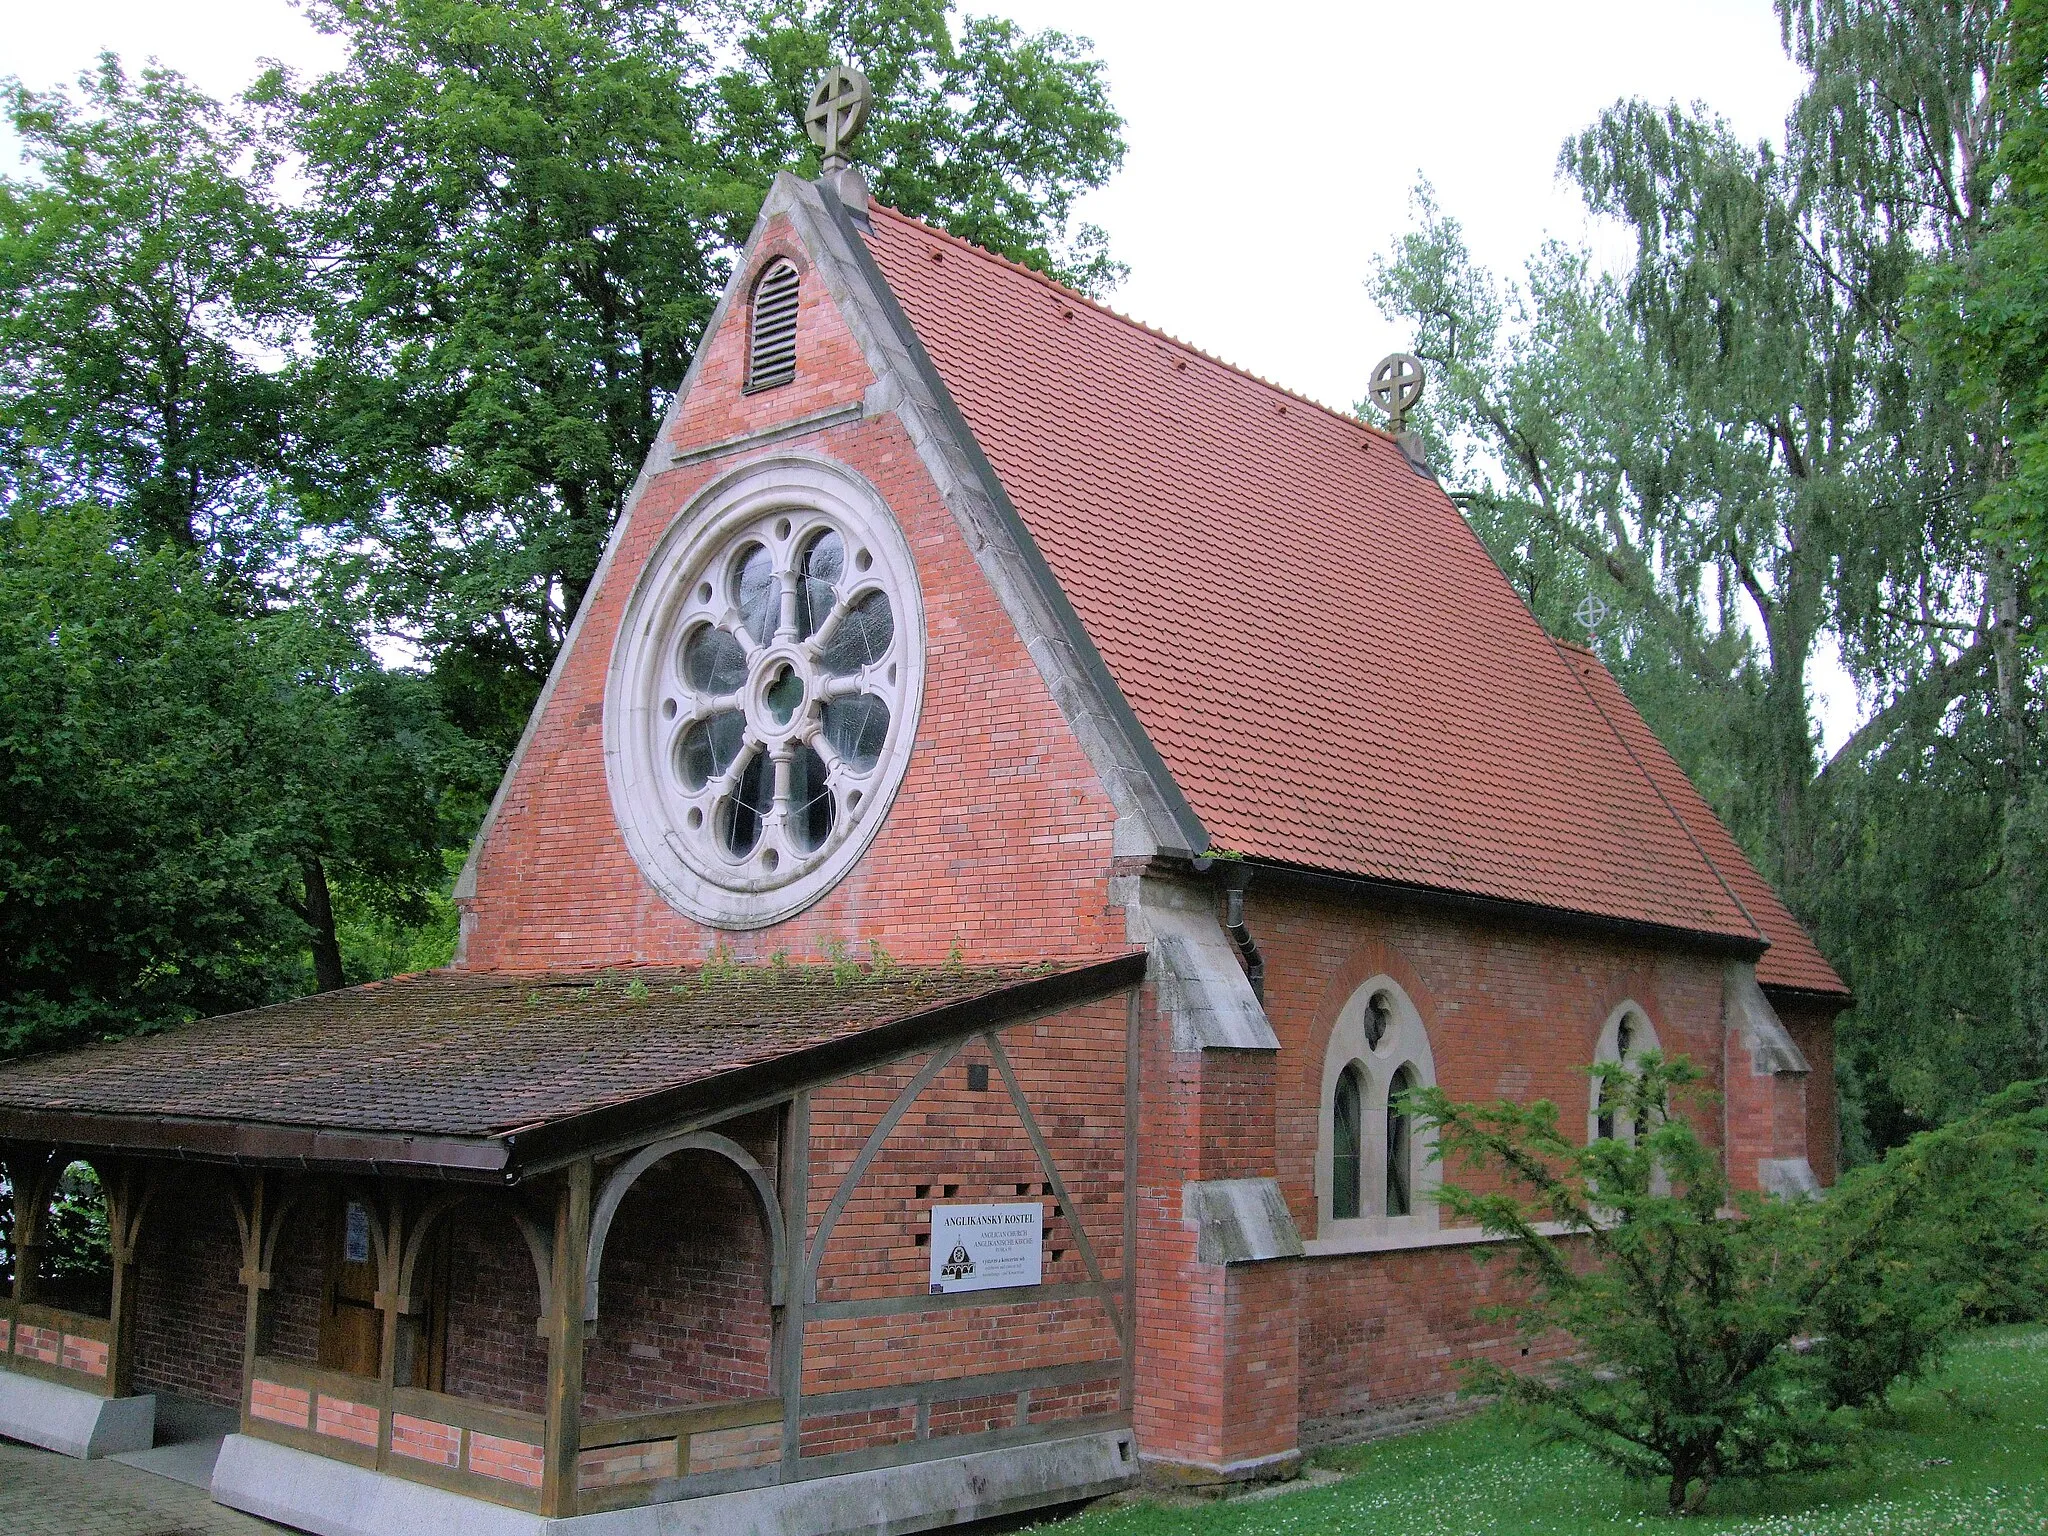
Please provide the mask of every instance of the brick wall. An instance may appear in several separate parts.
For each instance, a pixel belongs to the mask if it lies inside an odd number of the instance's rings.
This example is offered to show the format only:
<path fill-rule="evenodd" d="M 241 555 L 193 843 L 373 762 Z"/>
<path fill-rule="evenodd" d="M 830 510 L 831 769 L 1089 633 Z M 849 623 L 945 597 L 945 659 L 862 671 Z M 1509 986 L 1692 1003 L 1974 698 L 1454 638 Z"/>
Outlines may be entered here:
<path fill-rule="evenodd" d="M 286 1216 L 273 1257 L 268 1307 L 270 1326 L 265 1352 L 274 1356 L 311 1363 L 318 1362 L 322 1310 L 325 1299 L 326 1259 L 330 1249 L 331 1202 L 320 1192 L 311 1193 Z"/>
<path fill-rule="evenodd" d="M 812 434 L 783 445 L 828 454 L 871 480 L 895 512 L 915 560 L 928 621 L 926 678 L 917 747 L 885 825 L 857 868 L 808 912 L 754 933 L 714 933 L 671 910 L 638 873 L 613 818 L 601 752 L 604 683 L 621 610 L 651 549 L 692 495 L 737 460 L 712 461 L 656 474 L 625 525 L 606 579 L 587 598 L 579 633 L 483 852 L 464 963 L 481 968 L 525 969 L 690 961 L 727 942 L 740 958 L 819 957 L 830 943 L 878 941 L 901 959 L 939 960 L 956 942 L 969 960 L 1097 953 L 1123 945 L 1124 920 L 1106 899 L 1113 809 L 900 425 L 892 415 Z M 779 227 L 768 241 L 803 266 L 797 385 L 743 396 L 744 312 L 705 343 L 701 372 L 673 441 L 700 444 L 860 399 L 873 377 L 815 273 Z"/>
<path fill-rule="evenodd" d="M 970 1044 L 928 1085 L 886 1140 L 845 1206 L 821 1261 L 817 1297 L 821 1303 L 923 1295 L 929 1288 L 929 1208 L 944 1203 L 1037 1203 L 1044 1209 L 1043 1282 L 1071 1286 L 1089 1278 L 1078 1235 L 1085 1230 L 1101 1275 L 1120 1292 L 1122 1282 L 1125 1002 L 1118 998 L 1005 1029 L 1001 1041 L 1074 1207 L 1062 1210 L 991 1054 L 979 1041 Z M 1119 1381 L 1121 1349 L 1108 1311 L 1097 1298 L 1071 1297 L 984 1305 L 962 1304 L 897 1316 L 813 1319 L 806 1324 L 804 1390 L 812 1394 L 1101 1361 L 1104 1380 Z M 928 1059 L 921 1057 L 833 1085 L 813 1096 L 810 1222 L 813 1233 L 870 1132 Z M 808 1418 L 802 1431 L 806 1455 L 891 1444 L 906 1435 L 904 1416 L 892 1408 Z M 931 1434 L 960 1434 L 1017 1419 L 1013 1393 L 990 1399 L 964 1381 L 960 1397 L 934 1401 Z M 1036 1412 L 1067 1417 L 1100 1399 L 1060 1389 Z M 969 1067 L 989 1067 L 987 1090 L 971 1089 Z"/>
<path fill-rule="evenodd" d="M 586 1348 L 584 1414 L 590 1417 L 619 1415 L 694 1403 L 753 1398 L 773 1391 L 770 1365 L 769 1250 L 754 1191 L 742 1173 L 725 1160 L 704 1152 L 685 1152 L 669 1158 L 640 1176 L 618 1209 L 602 1260 L 598 1330 Z"/>
<path fill-rule="evenodd" d="M 1306 1430 L 1349 1416 L 1452 1393 L 1459 1386 L 1458 1361 L 1483 1357 L 1514 1369 L 1561 1359 L 1569 1346 L 1560 1336 L 1526 1341 L 1507 1323 L 1480 1319 L 1478 1311 L 1512 1299 L 1521 1292 L 1510 1255 L 1501 1245 L 1412 1249 L 1361 1257 L 1308 1259 L 1300 1264 L 1302 1295 L 1300 1414 Z"/>
<path fill-rule="evenodd" d="M 137 1392 L 163 1391 L 231 1408 L 239 1404 L 247 1291 L 239 1281 L 242 1258 L 239 1231 L 226 1188 L 210 1178 L 170 1175 L 174 1182 L 159 1190 L 146 1216 L 138 1257 L 133 1372 Z"/>
<path fill-rule="evenodd" d="M 450 1214 L 447 1320 L 444 1391 L 501 1407 L 536 1412 L 544 1409 L 548 1354 L 536 1326 L 544 1304 L 529 1247 L 509 1215 L 482 1202 L 465 1205 Z"/>
<path fill-rule="evenodd" d="M 1839 1174 L 1840 1141 L 1839 1114 L 1835 1075 L 1835 1020 L 1838 1004 L 1777 994 L 1770 997 L 1774 1007 L 1811 1067 L 1804 1094 L 1806 1156 L 1821 1185 L 1833 1186 Z"/>
<path fill-rule="evenodd" d="M 1254 889 L 1253 926 L 1268 960 L 1268 1011 L 1283 1044 L 1283 1098 L 1278 1165 L 1283 1188 L 1305 1237 L 1317 1232 L 1314 1173 L 1324 1052 L 1338 1012 L 1362 982 L 1382 972 L 1402 984 L 1427 1026 L 1439 1084 L 1456 1099 L 1549 1098 L 1560 1105 L 1566 1127 L 1582 1125 L 1591 1090 L 1586 1074 L 1602 1025 L 1622 1001 L 1633 1000 L 1646 1011 L 1667 1054 L 1686 1053 L 1718 1079 L 1722 1058 L 1720 962 L 1611 941 L 1360 909 Z M 1499 1299 L 1507 1268 L 1477 1264 L 1472 1249 L 1449 1248 L 1306 1261 L 1302 1267 L 1300 1413 L 1308 1421 L 1455 1391 L 1458 1359 L 1475 1352 L 1519 1362 L 1521 1344 L 1473 1314 Z M 1710 1145 L 1721 1142 L 1719 1115 L 1709 1111 L 1699 1128 Z"/>

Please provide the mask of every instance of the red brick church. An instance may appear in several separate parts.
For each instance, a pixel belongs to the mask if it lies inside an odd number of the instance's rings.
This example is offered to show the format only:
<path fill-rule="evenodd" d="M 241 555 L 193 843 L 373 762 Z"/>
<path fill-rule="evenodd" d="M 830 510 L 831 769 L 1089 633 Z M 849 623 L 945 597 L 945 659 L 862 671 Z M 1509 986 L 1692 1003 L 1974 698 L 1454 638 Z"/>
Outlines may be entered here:
<path fill-rule="evenodd" d="M 776 182 L 459 881 L 463 941 L 453 967 L 0 1068 L 0 1152 L 16 1196 L 17 1286 L 0 1314 L 0 1433 L 90 1455 L 148 1446 L 157 1403 L 210 1404 L 228 1420 L 211 1481 L 220 1501 L 323 1534 L 911 1530 L 1065 1501 L 1156 1477 L 1203 1483 L 1283 1475 L 1306 1448 L 1441 1406 L 1464 1356 L 1520 1357 L 1524 1342 L 1474 1317 L 1508 1279 L 1429 1199 L 1438 1172 L 1398 1096 L 1432 1082 L 1459 1098 L 1550 1097 L 1605 1135 L 1587 1067 L 1657 1047 L 1707 1065 L 1724 1097 L 1713 1138 L 1738 1186 L 1796 1193 L 1833 1179 L 1832 1022 L 1845 988 L 1590 653 L 1545 635 L 1437 484 L 1388 434 L 1244 374 L 1008 262 L 877 205 L 845 171 Z M 112 1296 L 87 1304 L 42 1281 L 42 1212 L 63 1169 L 82 1160 L 99 1172 L 113 1232 Z"/>

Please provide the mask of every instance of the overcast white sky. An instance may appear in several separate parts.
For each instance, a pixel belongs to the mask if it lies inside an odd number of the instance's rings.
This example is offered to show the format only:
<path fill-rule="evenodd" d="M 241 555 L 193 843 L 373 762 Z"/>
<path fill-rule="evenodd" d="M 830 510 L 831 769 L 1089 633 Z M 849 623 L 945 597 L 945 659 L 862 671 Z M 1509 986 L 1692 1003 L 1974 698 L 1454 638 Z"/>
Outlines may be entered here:
<path fill-rule="evenodd" d="M 1783 52 L 1771 0 L 1271 0 L 1263 6 L 1192 0 L 970 0 L 961 7 L 1092 37 L 1127 125 L 1130 151 L 1121 174 L 1082 205 L 1082 216 L 1103 226 L 1133 275 L 1111 300 L 1118 308 L 1206 350 L 1341 409 L 1360 398 L 1370 364 L 1408 339 L 1378 314 L 1362 287 L 1370 263 L 1408 224 L 1408 191 L 1419 174 L 1435 183 L 1443 208 L 1464 222 L 1477 259 L 1510 274 L 1547 234 L 1609 246 L 1554 175 L 1560 143 L 1618 97 L 1707 102 L 1750 139 L 1776 135 L 1801 81 Z M 136 65 L 152 55 L 221 96 L 242 89 L 265 57 L 312 72 L 337 61 L 339 52 L 283 0 L 72 0 L 60 5 L 8 0 L 0 69 L 38 87 L 65 81 L 106 47 Z M 1857 701 L 1837 668 L 1817 669 L 1827 740 L 1837 742 L 1853 727 Z"/>

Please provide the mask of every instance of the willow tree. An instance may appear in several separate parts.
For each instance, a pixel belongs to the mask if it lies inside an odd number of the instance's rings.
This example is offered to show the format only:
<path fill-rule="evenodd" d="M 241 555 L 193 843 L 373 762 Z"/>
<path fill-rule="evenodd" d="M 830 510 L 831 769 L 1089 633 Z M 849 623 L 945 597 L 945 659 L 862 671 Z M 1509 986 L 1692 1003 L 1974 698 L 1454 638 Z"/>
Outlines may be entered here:
<path fill-rule="evenodd" d="M 1810 77 L 1780 141 L 1747 144 L 1707 111 L 1621 101 L 1565 146 L 1560 163 L 1593 210 L 1633 236 L 1633 259 L 1612 278 L 1553 246 L 1506 295 L 1466 257 L 1455 225 L 1430 206 L 1375 279 L 1382 305 L 1410 319 L 1443 378 L 1436 413 L 1465 503 L 1505 566 L 1547 583 L 1546 623 L 1569 630 L 1572 598 L 1593 589 L 1620 609 L 1602 644 L 1638 701 L 1848 972 L 1864 1004 L 1844 1025 L 1851 1055 L 1899 1112 L 1937 1119 L 2048 1058 L 2029 653 L 2027 584 L 2010 540 L 1980 537 L 1976 505 L 2005 471 L 1996 402 L 1962 392 L 1913 319 L 1928 274 L 1975 252 L 2008 185 L 1996 172 L 2010 37 L 1995 6 L 1957 3 L 1787 3 L 1785 41 Z M 1870 709 L 1864 725 L 1823 761 L 1806 675 L 1827 644 L 1838 646 Z"/>

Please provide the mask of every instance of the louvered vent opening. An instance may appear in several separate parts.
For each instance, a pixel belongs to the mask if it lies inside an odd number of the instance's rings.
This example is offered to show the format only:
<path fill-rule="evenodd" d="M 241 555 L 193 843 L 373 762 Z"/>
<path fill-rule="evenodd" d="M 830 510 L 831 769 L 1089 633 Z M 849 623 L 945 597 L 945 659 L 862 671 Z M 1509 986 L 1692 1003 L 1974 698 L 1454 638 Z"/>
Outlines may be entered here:
<path fill-rule="evenodd" d="M 777 261 L 764 272 L 754 288 L 748 391 L 762 390 L 791 382 L 795 378 L 799 275 L 795 267 L 789 261 Z"/>

